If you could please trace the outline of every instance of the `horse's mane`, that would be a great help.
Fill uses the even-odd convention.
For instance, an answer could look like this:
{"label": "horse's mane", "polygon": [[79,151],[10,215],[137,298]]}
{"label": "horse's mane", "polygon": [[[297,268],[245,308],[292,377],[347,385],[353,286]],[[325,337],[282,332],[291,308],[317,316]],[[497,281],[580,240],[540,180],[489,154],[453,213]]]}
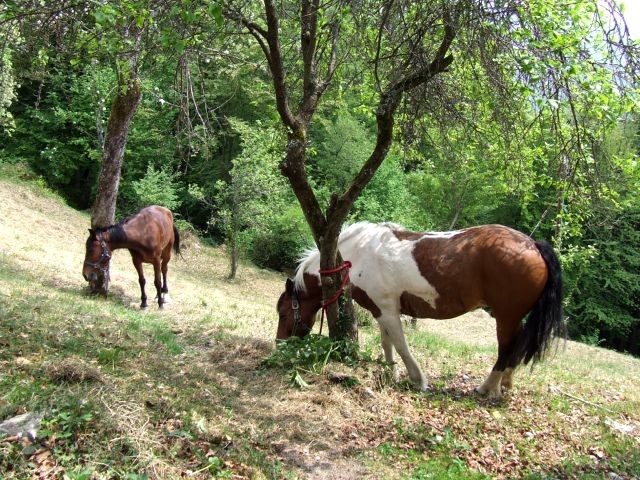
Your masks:
{"label": "horse's mane", "polygon": [[[352,224],[346,227],[341,231],[338,242],[338,249],[343,244],[352,240],[373,230],[377,230],[377,234],[391,230],[404,230],[404,227],[396,224],[387,222],[378,224],[365,221]],[[304,274],[307,273],[318,275],[320,256],[319,251],[317,247],[312,247],[305,251],[301,256],[299,260],[294,279],[294,287],[300,291],[305,291]]]}
{"label": "horse's mane", "polygon": [[126,241],[127,238],[123,226],[131,217],[127,217],[127,218],[123,220],[116,224],[110,225],[105,227],[101,227],[94,229],[96,235],[100,233],[108,232],[110,242],[118,242],[118,243]]}
{"label": "horse's mane", "polygon": [[311,265],[315,262],[319,263],[319,251],[317,247],[313,247],[306,250],[301,256],[298,261],[298,264],[294,278],[294,288],[299,291],[305,291],[306,287],[304,281],[304,274],[310,270]]}

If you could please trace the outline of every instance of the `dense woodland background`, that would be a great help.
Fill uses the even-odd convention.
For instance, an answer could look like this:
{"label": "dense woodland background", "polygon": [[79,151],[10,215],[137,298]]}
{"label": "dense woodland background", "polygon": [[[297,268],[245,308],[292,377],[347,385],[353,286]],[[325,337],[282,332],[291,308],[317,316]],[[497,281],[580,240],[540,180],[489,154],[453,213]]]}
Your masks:
{"label": "dense woodland background", "polygon": [[[0,164],[38,178],[65,197],[71,206],[85,211],[93,205],[112,99],[118,91],[122,45],[109,36],[110,28],[128,15],[140,25],[150,23],[137,65],[142,97],[129,132],[118,198],[118,219],[150,203],[162,204],[175,211],[180,229],[192,229],[213,243],[225,243],[232,256],[242,255],[263,268],[285,270],[294,267],[297,256],[313,242],[305,217],[279,168],[287,138],[276,111],[269,71],[259,45],[224,17],[221,5],[186,1],[166,6],[164,19],[151,22],[149,2],[97,3],[80,12],[62,2],[55,13],[36,2],[6,2],[0,22],[3,49],[0,76]],[[541,62],[537,52],[550,49],[570,57],[589,39],[588,48],[605,56],[606,40],[594,33],[594,2],[576,2],[551,8],[548,1],[530,2],[527,13],[538,18],[539,31],[514,31],[521,48],[517,56],[492,56],[491,45],[486,46],[487,63],[513,82],[491,89],[486,71],[451,47],[461,57],[440,80],[403,101],[397,117],[395,141],[388,156],[357,202],[348,220],[393,221],[415,230],[446,230],[487,223],[501,223],[555,244],[563,262],[566,286],[566,310],[571,338],[640,355],[640,151],[637,88],[616,84],[606,63],[556,62],[557,75],[581,88],[579,96],[548,92],[549,61]],[[344,190],[374,147],[376,122],[370,99],[377,94],[363,78],[362,58],[354,55],[343,58],[343,73],[328,91],[311,124],[307,171],[317,196],[326,203],[334,192]],[[299,66],[292,62],[285,67],[291,72]],[[430,107],[415,113],[417,103]],[[293,41],[282,49],[296,49]],[[358,29],[355,16],[350,27]]]}

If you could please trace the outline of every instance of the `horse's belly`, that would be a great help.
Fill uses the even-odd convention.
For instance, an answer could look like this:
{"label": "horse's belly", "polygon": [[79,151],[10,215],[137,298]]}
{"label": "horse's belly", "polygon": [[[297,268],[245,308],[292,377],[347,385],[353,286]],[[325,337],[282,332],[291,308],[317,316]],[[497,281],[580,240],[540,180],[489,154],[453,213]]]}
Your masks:
{"label": "horse's belly", "polygon": [[462,301],[444,297],[438,297],[433,305],[419,296],[407,292],[403,292],[400,298],[400,303],[401,313],[407,315],[418,318],[446,319],[455,317],[463,314],[470,310],[476,308],[481,305],[466,306]]}

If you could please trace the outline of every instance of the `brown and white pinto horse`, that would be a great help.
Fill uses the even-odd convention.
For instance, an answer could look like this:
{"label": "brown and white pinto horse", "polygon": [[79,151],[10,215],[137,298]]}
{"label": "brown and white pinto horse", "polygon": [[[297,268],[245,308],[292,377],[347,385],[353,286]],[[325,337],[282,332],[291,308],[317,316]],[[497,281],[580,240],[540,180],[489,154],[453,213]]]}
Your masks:
{"label": "brown and white pinto horse", "polygon": [[116,225],[95,229],[89,229],[90,234],[86,242],[86,251],[82,274],[89,283],[92,293],[107,294],[109,283],[109,268],[112,251],[116,249],[125,248],[129,250],[138,275],[141,292],[141,308],[147,308],[147,297],[145,291],[145,280],[142,263],[151,263],[154,268],[154,284],[156,288],[159,308],[163,308],[164,294],[168,293],[167,282],[167,271],[172,249],[176,253],[180,253],[180,237],[178,231],[174,225],[172,211],[160,206],[149,206]]}
{"label": "brown and white pinto horse", "polygon": [[[394,365],[394,347],[402,359],[413,382],[422,390],[428,388],[425,377],[409,349],[402,329],[400,313],[420,318],[450,319],[480,307],[488,307],[497,321],[498,358],[489,376],[476,390],[491,396],[500,396],[503,388],[511,388],[514,369],[519,365],[541,360],[555,335],[564,335],[565,327],[563,317],[561,267],[554,250],[547,243],[539,243],[522,233],[501,225],[478,226],[456,231],[435,233],[409,232],[396,225],[361,222],[350,226],[339,235],[339,250],[343,258],[352,264],[350,275],[353,299],[374,315],[380,327],[382,348],[387,362]],[[319,251],[311,250],[301,261],[294,280],[289,279],[277,305],[279,316],[277,339],[285,339],[292,335],[305,336],[311,331],[322,299],[319,275]]]}

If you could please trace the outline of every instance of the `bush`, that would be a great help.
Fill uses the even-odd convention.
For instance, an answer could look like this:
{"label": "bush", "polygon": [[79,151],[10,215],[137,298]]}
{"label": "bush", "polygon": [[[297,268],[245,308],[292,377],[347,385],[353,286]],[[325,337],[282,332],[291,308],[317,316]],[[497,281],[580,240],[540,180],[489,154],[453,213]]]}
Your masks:
{"label": "bush", "polygon": [[570,294],[566,312],[569,319],[568,324],[570,337],[592,344],[600,344],[606,347],[639,355],[640,349],[640,208],[633,206],[623,210],[611,219],[613,228],[600,228],[595,237],[591,240],[595,245],[586,267],[577,268],[571,262],[565,262],[565,275]]}
{"label": "bush", "polygon": [[278,215],[274,216],[266,228],[253,231],[247,230],[243,235],[249,258],[258,266],[275,270],[294,269],[303,251],[313,245],[311,233],[304,217],[299,207],[295,206],[288,209]]}
{"label": "bush", "polygon": [[136,197],[129,199],[131,204],[136,210],[149,205],[161,205],[171,210],[175,210],[181,205],[181,201],[179,197],[179,187],[176,181],[176,175],[171,173],[164,169],[157,170],[149,163],[145,176],[136,181],[132,182],[132,189]]}

